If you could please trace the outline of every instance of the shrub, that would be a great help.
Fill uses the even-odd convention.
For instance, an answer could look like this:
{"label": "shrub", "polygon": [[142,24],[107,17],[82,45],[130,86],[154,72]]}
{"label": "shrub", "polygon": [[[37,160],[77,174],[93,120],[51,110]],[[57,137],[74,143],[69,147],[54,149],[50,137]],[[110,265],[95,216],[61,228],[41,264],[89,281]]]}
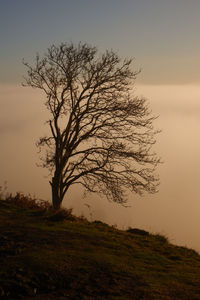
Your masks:
{"label": "shrub", "polygon": [[130,226],[127,230],[127,232],[134,234],[146,236],[149,236],[149,232],[147,232],[147,231],[136,228],[130,228]]}
{"label": "shrub", "polygon": [[5,201],[9,203],[11,203],[18,206],[22,208],[36,209],[41,210],[49,210],[51,207],[50,203],[47,201],[39,199],[35,199],[37,198],[30,196],[32,195],[25,195],[22,193],[18,192],[14,197],[11,193],[10,195],[6,197]]}
{"label": "shrub", "polygon": [[157,241],[160,241],[158,242],[165,244],[163,243],[168,243],[169,242],[168,238],[163,235],[159,234],[156,234],[155,237]]}
{"label": "shrub", "polygon": [[72,215],[72,209],[60,209],[57,211],[53,211],[52,214],[51,214],[46,218],[50,221],[54,221],[55,222],[67,220],[73,221],[76,220],[76,217]]}

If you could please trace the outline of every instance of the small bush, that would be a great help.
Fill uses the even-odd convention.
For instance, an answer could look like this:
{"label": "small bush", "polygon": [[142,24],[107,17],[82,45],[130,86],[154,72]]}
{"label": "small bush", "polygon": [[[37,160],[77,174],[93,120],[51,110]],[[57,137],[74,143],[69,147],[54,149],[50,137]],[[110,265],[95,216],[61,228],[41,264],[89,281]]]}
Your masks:
{"label": "small bush", "polygon": [[51,207],[50,203],[47,201],[35,198],[30,195],[25,195],[22,193],[18,192],[14,197],[11,193],[10,195],[6,197],[5,201],[9,203],[11,203],[18,206],[22,208],[34,209],[43,210],[49,210]]}
{"label": "small bush", "polygon": [[169,242],[168,238],[163,235],[159,234],[155,234],[157,235],[154,235],[155,239],[161,243],[165,244],[163,243],[169,243]]}
{"label": "small bush", "polygon": [[127,232],[134,234],[145,236],[149,236],[149,232],[147,232],[147,231],[136,228],[129,228],[128,227]]}
{"label": "small bush", "polygon": [[104,226],[109,226],[109,225],[99,220],[96,220],[91,223]]}
{"label": "small bush", "polygon": [[83,221],[87,220],[83,217],[77,217],[72,214],[72,209],[70,209],[62,208],[56,211],[55,210],[51,204],[47,201],[35,198],[30,195],[25,195],[22,193],[18,192],[14,197],[12,194],[7,195],[5,199],[0,199],[7,202],[8,203],[13,204],[21,208],[34,210],[34,214],[41,215],[43,215],[47,220],[52,221],[58,222],[61,221],[68,220],[75,221],[73,220],[79,221]]}
{"label": "small bush", "polygon": [[73,221],[76,220],[76,217],[72,215],[72,209],[61,209],[57,211],[56,212],[52,211],[52,215],[51,213],[47,218],[50,222],[51,221],[57,222],[67,220]]}

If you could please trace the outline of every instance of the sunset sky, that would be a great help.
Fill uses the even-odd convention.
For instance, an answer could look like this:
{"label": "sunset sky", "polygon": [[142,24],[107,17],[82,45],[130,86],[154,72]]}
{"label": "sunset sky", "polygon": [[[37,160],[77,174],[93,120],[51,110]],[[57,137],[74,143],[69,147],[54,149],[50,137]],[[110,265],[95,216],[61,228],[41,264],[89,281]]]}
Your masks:
{"label": "sunset sky", "polygon": [[[194,248],[200,252],[200,142],[199,138],[200,124],[200,0],[100,0],[56,0],[0,0],[0,138],[1,142],[0,157],[0,186],[6,179],[8,183],[8,190],[13,192],[22,191],[46,199],[50,199],[51,195],[46,171],[41,169],[36,166],[39,157],[35,143],[45,130],[46,113],[42,95],[39,91],[21,87],[25,70],[22,62],[23,58],[31,63],[37,52],[43,54],[50,45],[65,42],[85,42],[98,47],[101,52],[107,49],[113,49],[122,57],[134,57],[133,70],[141,69],[135,84],[135,94],[147,98],[154,114],[159,116],[155,123],[155,127],[163,131],[158,135],[155,150],[164,162],[157,170],[161,181],[159,194],[149,196],[148,193],[141,198],[135,195],[130,195],[129,208],[124,208],[116,204],[112,204],[93,195],[84,197],[80,191],[76,188],[70,192],[69,199],[65,199],[64,205],[68,207],[74,207],[74,212],[79,214],[83,213],[94,219],[100,219],[111,224],[115,224],[125,229],[129,226],[141,228],[150,231],[167,235],[172,242]],[[85,204],[91,205],[90,212]]]}

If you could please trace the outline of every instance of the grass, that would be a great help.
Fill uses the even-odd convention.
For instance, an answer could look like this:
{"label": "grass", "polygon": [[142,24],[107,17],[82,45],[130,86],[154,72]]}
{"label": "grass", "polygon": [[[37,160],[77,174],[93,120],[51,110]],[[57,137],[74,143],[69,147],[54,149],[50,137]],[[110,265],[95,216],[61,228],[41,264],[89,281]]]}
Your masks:
{"label": "grass", "polygon": [[20,194],[14,196],[10,195],[5,199],[0,201],[0,299],[105,299],[112,300],[132,299],[136,300],[167,299],[177,299],[185,300],[200,299],[200,257],[198,253],[191,249],[170,244],[167,238],[159,234],[153,235],[143,230],[130,228],[126,231],[119,230],[99,221],[89,222],[85,219],[73,216],[71,210],[61,210],[55,213],[49,204]]}

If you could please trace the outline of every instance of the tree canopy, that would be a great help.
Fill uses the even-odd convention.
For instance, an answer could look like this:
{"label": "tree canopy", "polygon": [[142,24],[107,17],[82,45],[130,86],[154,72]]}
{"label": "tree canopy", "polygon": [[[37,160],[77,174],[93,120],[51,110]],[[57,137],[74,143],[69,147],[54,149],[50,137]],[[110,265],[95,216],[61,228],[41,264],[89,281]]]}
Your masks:
{"label": "tree canopy", "polygon": [[131,69],[132,59],[122,59],[112,50],[99,55],[97,48],[84,43],[74,44],[63,43],[58,46],[52,45],[42,57],[37,55],[34,64],[24,63],[27,68],[27,74],[24,85],[40,89],[45,93],[46,99],[45,105],[51,116],[47,121],[49,128],[49,135],[39,138],[38,147],[45,147],[46,151],[43,160],[43,167],[49,168],[53,174],[50,182],[52,189],[52,199],[54,208],[59,208],[66,193],[73,184],[81,184],[87,191],[101,193],[109,199],[122,204],[126,202],[126,194],[127,190],[140,194],[144,192],[156,193],[158,184],[158,179],[154,173],[156,167],[160,160],[151,149],[155,141],[156,132],[153,127],[153,122],[155,118],[151,113],[146,99],[135,96],[133,92],[134,84],[138,72]]}

